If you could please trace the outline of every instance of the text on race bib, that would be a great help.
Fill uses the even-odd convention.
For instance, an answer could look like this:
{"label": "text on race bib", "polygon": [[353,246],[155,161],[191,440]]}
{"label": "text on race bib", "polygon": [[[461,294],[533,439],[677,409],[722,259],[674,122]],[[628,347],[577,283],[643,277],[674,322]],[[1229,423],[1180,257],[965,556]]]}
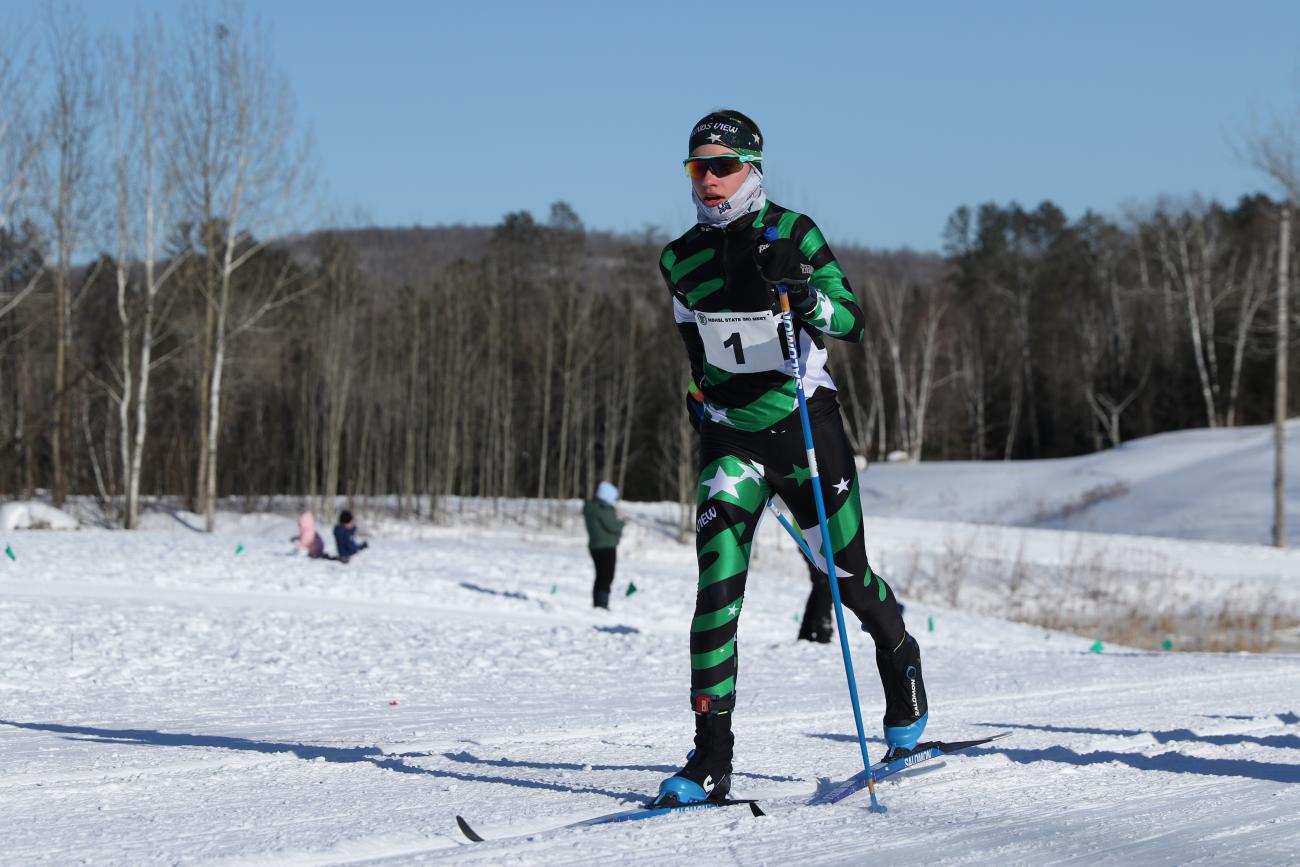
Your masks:
{"label": "text on race bib", "polygon": [[711,313],[695,311],[695,318],[708,362],[713,366],[732,373],[753,373],[785,369],[786,364],[782,326],[782,320],[770,311]]}

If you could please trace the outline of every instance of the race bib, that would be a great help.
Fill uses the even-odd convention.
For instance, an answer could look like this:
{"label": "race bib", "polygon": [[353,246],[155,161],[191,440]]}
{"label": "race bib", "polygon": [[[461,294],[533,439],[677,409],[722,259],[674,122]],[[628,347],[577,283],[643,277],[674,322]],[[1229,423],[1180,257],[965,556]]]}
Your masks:
{"label": "race bib", "polygon": [[713,366],[732,373],[751,373],[781,370],[787,366],[784,344],[783,320],[770,311],[714,313],[695,311],[694,316],[704,347],[707,360]]}

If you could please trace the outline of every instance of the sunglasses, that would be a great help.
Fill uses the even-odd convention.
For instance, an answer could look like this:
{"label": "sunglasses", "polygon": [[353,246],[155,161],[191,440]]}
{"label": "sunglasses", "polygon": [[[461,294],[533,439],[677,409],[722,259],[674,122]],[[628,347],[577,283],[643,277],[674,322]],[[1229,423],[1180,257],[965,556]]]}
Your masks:
{"label": "sunglasses", "polygon": [[702,180],[710,171],[718,178],[726,177],[740,171],[745,163],[756,162],[761,162],[761,157],[745,155],[733,155],[728,154],[694,157],[687,158],[683,162],[687,175],[696,180]]}

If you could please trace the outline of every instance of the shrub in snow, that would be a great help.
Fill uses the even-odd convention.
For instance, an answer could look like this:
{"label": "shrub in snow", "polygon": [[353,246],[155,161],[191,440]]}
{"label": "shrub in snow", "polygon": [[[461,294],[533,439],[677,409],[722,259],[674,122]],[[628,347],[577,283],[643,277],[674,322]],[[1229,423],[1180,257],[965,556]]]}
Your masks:
{"label": "shrub in snow", "polygon": [[49,529],[70,530],[79,529],[79,522],[66,512],[41,502],[29,501],[14,501],[0,505],[0,532],[21,529]]}

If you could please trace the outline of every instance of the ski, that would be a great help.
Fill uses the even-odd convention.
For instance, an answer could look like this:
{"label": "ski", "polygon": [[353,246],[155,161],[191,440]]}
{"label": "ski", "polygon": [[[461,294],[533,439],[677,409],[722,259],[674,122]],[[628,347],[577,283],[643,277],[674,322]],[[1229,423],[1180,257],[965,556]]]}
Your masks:
{"label": "ski", "polygon": [[[950,742],[937,741],[920,743],[911,752],[890,761],[883,761],[872,764],[871,779],[878,782],[925,762],[989,743],[1009,736],[1012,732],[1002,732],[986,738],[966,741]],[[836,803],[865,788],[867,784],[867,774],[863,770],[809,801],[810,805]]]}
{"label": "ski", "polygon": [[[719,801],[708,801],[664,807],[645,806],[611,813],[560,825],[546,831],[564,830],[606,824],[643,820],[672,813],[696,811],[741,805],[748,806],[752,815],[756,817],[765,815],[756,801],[751,799],[735,800],[728,799]],[[456,815],[457,826],[470,842],[485,842],[485,838],[476,832],[461,815]],[[520,835],[508,835],[502,839]],[[543,830],[531,833],[544,833]]]}
{"label": "ski", "polygon": [[[752,815],[758,817],[766,815],[755,799],[727,799],[663,807],[643,806],[601,815],[527,833],[542,833],[608,824],[645,820],[673,813],[705,810],[736,806],[748,806]],[[923,763],[995,741],[1009,736],[1012,732],[1003,732],[983,739],[954,742],[933,741],[921,743],[910,753],[887,762],[878,762],[872,766],[872,777],[877,782],[910,770]],[[866,787],[866,773],[859,772],[809,801],[809,805],[832,804],[844,799]],[[460,815],[456,815],[456,822],[464,837],[475,843],[487,841]],[[525,835],[515,833],[494,839],[505,839]]]}

